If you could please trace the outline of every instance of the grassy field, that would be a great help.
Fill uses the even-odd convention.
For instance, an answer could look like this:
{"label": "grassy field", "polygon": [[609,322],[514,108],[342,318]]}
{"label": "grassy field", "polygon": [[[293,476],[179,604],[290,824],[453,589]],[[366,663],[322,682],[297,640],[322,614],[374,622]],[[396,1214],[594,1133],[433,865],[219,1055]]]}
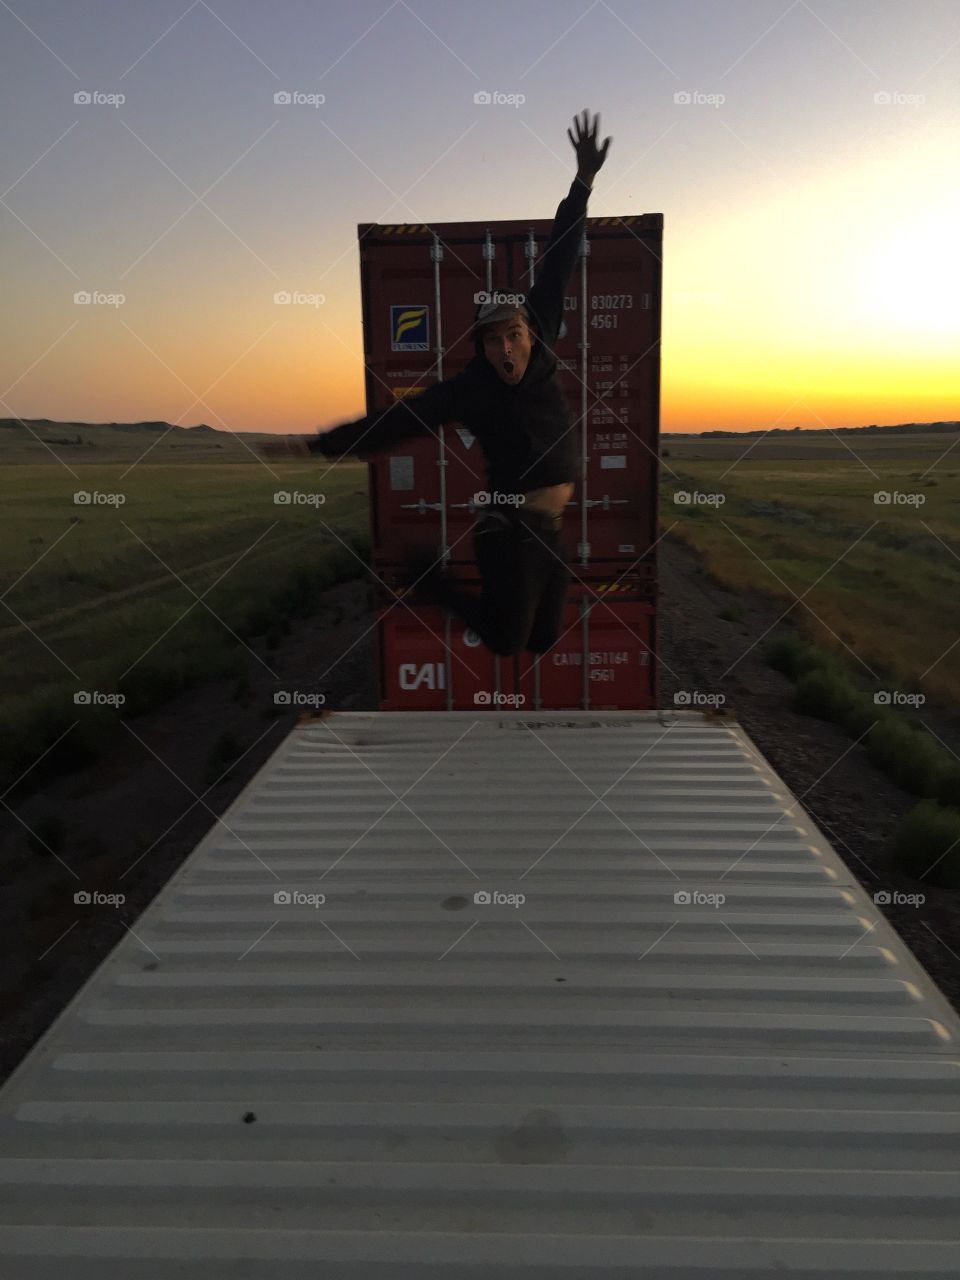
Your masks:
{"label": "grassy field", "polygon": [[[941,698],[960,706],[960,435],[929,434],[910,437],[828,436],[813,440],[677,440],[664,441],[660,525],[695,548],[711,574],[736,589],[756,589],[789,603],[802,596],[791,616],[811,638],[844,656],[867,682],[878,676],[881,687]],[[875,502],[877,493],[908,495],[910,501]]]}
{"label": "grassy field", "polygon": [[[8,710],[8,732],[0,746],[0,772],[27,766],[81,710],[84,724],[69,737],[82,753],[84,726],[94,724],[97,712],[74,706],[75,691],[123,692],[126,712],[155,705],[190,682],[242,670],[253,637],[271,637],[293,617],[308,614],[327,584],[364,571],[359,558],[367,552],[367,469],[364,463],[262,463],[255,452],[258,436],[34,423],[0,432],[4,539],[0,540],[0,640],[6,660],[0,669],[0,694]],[[868,684],[960,702],[960,435],[932,433],[912,436],[821,435],[663,442],[661,526],[693,545],[714,577],[736,589],[756,589],[794,605],[793,616],[810,638],[841,655]],[[877,492],[906,494],[911,501],[876,503]],[[299,501],[275,503],[277,491],[302,495]]]}
{"label": "grassy field", "polygon": [[[5,659],[0,670],[0,696],[5,704],[8,732],[0,749],[0,768],[26,767],[63,724],[96,719],[96,707],[75,705],[74,692],[124,693],[126,711],[149,707],[198,679],[241,671],[249,658],[252,637],[269,637],[292,616],[307,614],[330,583],[362,572],[367,543],[366,464],[257,464],[251,456],[249,464],[131,465],[129,460],[73,467],[28,463],[0,468],[4,535],[0,543],[0,642]],[[276,503],[277,492],[310,497]],[[83,751],[83,728],[69,737]],[[91,501],[75,502],[77,492],[91,495]]]}

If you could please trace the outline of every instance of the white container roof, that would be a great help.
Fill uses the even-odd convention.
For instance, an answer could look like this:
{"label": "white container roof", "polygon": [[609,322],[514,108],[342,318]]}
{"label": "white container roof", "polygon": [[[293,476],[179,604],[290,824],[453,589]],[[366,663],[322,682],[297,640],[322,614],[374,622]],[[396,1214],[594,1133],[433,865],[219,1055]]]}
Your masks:
{"label": "white container roof", "polygon": [[960,1271],[960,1024],[950,1005],[739,724],[698,712],[337,713],[296,726],[0,1090],[0,1277],[21,1280],[267,1280],[597,1280],[643,1276],[667,1280],[772,1280],[784,1276],[953,1280]]}

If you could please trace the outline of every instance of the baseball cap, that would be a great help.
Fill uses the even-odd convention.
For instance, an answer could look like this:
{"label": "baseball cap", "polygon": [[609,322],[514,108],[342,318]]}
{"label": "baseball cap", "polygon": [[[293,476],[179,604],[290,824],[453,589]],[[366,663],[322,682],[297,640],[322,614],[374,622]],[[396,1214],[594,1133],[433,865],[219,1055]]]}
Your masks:
{"label": "baseball cap", "polygon": [[528,308],[522,303],[512,303],[495,299],[490,301],[479,304],[474,318],[474,331],[491,324],[520,315],[529,321],[530,315]]}

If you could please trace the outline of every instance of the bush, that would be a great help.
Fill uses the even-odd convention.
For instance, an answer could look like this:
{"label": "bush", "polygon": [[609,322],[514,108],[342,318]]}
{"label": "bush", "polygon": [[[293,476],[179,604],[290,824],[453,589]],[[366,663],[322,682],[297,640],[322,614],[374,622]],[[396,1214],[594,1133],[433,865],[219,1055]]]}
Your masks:
{"label": "bush", "polygon": [[743,611],[742,606],[739,602],[735,602],[725,607],[718,615],[720,619],[735,622],[741,622],[743,619]]}
{"label": "bush", "polygon": [[24,785],[31,786],[42,780],[84,765],[96,759],[115,730],[119,718],[116,708],[99,705],[78,705],[73,701],[78,686],[72,681],[58,683],[38,693],[11,700],[5,709],[4,732],[0,737],[0,771],[7,787],[24,775]]}
{"label": "bush", "polygon": [[927,733],[887,715],[870,732],[864,741],[870,759],[904,789],[931,799],[936,797],[943,774],[944,763],[942,750]]}
{"label": "bush", "polygon": [[860,738],[878,722],[885,722],[894,718],[886,709],[875,703],[870,695],[856,690],[842,718],[841,725],[851,737]]}
{"label": "bush", "polygon": [[795,632],[787,631],[772,639],[763,649],[767,663],[795,680],[804,672],[811,670],[822,663],[822,655],[818,654],[815,648]]}
{"label": "bush", "polygon": [[[953,821],[960,823],[960,764],[923,729],[909,722],[885,704],[874,703],[873,695],[858,688],[834,654],[824,652],[794,633],[784,633],[772,640],[764,649],[767,662],[797,681],[791,704],[795,711],[838,723],[852,737],[861,738],[870,760],[897,784],[933,805],[932,809],[917,808],[911,832],[923,850],[931,845],[927,832],[951,830]],[[955,861],[960,868],[960,853]]]}
{"label": "bush", "polygon": [[919,879],[948,888],[960,888],[960,814],[955,810],[943,807],[931,800],[922,800],[908,815],[898,833],[894,854],[895,862],[899,869]]}
{"label": "bush", "polygon": [[118,682],[118,689],[126,698],[122,711],[125,717],[140,714],[163,704],[185,689],[216,677],[239,676],[245,668],[244,654],[228,630],[207,614],[191,628],[172,633],[125,672]]}
{"label": "bush", "polygon": [[945,757],[940,762],[937,770],[934,794],[935,799],[942,805],[960,808],[960,762],[955,761],[952,757]]}
{"label": "bush", "polygon": [[834,669],[826,666],[805,671],[797,680],[792,703],[793,710],[827,720],[839,722],[854,712],[856,692],[845,677]]}

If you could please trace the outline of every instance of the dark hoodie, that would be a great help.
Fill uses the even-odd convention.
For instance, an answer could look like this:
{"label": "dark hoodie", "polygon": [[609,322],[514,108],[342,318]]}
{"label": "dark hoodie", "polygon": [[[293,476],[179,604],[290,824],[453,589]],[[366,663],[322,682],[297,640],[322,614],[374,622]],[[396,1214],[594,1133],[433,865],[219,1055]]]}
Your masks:
{"label": "dark hoodie", "polygon": [[514,386],[505,383],[485,357],[480,334],[474,333],[475,355],[461,373],[430,386],[422,393],[393,402],[388,408],[321,433],[308,440],[309,450],[334,458],[349,454],[360,456],[387,450],[405,440],[434,434],[439,425],[454,421],[463,425],[479,440],[487,463],[487,488],[492,491],[516,493],[577,480],[578,450],[565,395],[556,380],[557,360],[553,350],[563,317],[563,296],[579,254],[589,190],[577,177],[558,207],[548,244],[526,304],[539,340],[535,342],[524,377]]}

